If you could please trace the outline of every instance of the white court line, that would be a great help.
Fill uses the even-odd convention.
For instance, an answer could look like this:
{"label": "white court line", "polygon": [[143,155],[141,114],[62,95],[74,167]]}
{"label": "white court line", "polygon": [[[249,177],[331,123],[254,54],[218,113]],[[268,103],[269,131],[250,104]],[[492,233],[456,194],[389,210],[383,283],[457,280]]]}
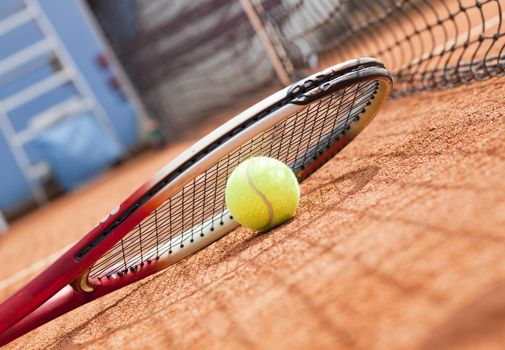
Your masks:
{"label": "white court line", "polygon": [[22,270],[19,271],[13,275],[5,279],[0,281],[0,291],[5,289],[30,276],[36,272],[41,270],[49,265],[62,255],[65,251],[69,249],[73,244],[61,249],[45,258],[42,259],[36,262]]}
{"label": "white court line", "polygon": [[[452,47],[455,43],[463,41],[469,37],[473,38],[481,33],[482,33],[482,24],[475,26],[468,31],[459,35],[456,39],[449,40],[445,43],[438,46],[430,52],[427,52],[422,55],[421,58],[417,58],[411,61],[409,65],[414,65],[426,59],[431,55],[438,55],[444,51],[448,48]],[[500,24],[500,15],[497,15],[484,22],[484,29],[488,30]],[[502,19],[505,15],[505,11],[501,13]]]}

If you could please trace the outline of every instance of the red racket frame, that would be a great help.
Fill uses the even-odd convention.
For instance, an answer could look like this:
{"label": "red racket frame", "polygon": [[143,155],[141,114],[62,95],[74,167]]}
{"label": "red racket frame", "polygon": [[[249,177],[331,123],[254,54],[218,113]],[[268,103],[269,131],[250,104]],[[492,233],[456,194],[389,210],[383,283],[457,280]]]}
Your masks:
{"label": "red racket frame", "polygon": [[[370,58],[348,61],[316,74],[273,95],[247,110],[200,141],[164,168],[152,179],[143,185],[114,210],[99,224],[50,266],[0,305],[0,346],[75,308],[159,271],[165,267],[155,263],[147,263],[139,267],[135,272],[111,278],[103,278],[98,284],[94,278],[91,291],[84,292],[79,286],[68,284],[79,280],[80,275],[87,279],[86,271],[109,250],[155,209],[167,200],[175,190],[161,190],[148,197],[147,194],[169,176],[176,174],[170,181],[178,183],[181,169],[196,152],[209,145],[216,138],[230,132],[270,106],[285,99],[296,90],[298,94],[319,79],[323,79],[325,75],[343,74],[343,78],[335,88],[339,88],[365,80],[377,79],[385,87],[380,90],[375,102],[368,112],[369,116],[358,123],[355,129],[351,128],[337,143],[315,161],[311,167],[297,173],[298,178],[302,180],[307,177],[353,139],[378,112],[391,90],[392,84],[391,77],[380,61]],[[197,163],[188,167],[187,171],[196,175],[202,170],[202,166]],[[307,94],[308,98],[318,99],[317,91],[311,90]],[[306,104],[308,100],[301,102],[293,103],[290,108]],[[96,241],[102,235],[102,239],[90,248],[90,242]],[[323,88],[319,93],[327,93],[328,88]],[[358,67],[364,70],[359,72],[352,70]],[[232,147],[241,146],[230,141]],[[225,154],[226,149],[220,149],[221,154]],[[202,159],[208,159],[210,155]],[[80,255],[83,251],[87,253]]]}

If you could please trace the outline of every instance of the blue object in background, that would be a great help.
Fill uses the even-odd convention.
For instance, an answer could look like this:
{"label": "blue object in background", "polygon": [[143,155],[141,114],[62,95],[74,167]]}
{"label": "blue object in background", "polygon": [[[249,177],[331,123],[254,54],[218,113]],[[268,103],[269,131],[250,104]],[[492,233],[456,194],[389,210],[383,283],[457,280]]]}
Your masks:
{"label": "blue object in background", "polygon": [[120,158],[122,153],[122,146],[102,128],[90,114],[82,114],[65,120],[45,130],[34,142],[42,157],[48,161],[59,184],[66,190],[73,190],[99,174]]}
{"label": "blue object in background", "polygon": [[[96,59],[104,50],[95,30],[84,14],[80,0],[39,0],[40,7],[47,16],[80,73],[93,92],[93,97],[106,114],[116,133],[116,139],[111,138],[91,116],[66,119],[53,126],[52,133],[41,135],[41,139],[26,144],[24,148],[31,163],[46,161],[50,163],[56,176],[65,188],[72,189],[87,178],[94,176],[138,143],[140,139],[139,130],[140,124],[134,108],[122,95],[110,87],[109,80],[113,74],[111,70],[101,68],[96,63]],[[8,212],[29,200],[32,196],[30,185],[13,156],[4,137],[0,132],[0,210]],[[15,130],[19,132],[29,126],[32,118],[49,107],[76,94],[75,89],[71,86],[61,86],[35,99],[10,113],[10,118]],[[73,149],[74,138],[60,150],[61,154],[54,147],[59,139],[54,135],[75,130],[71,123],[85,129],[89,141],[101,133],[101,139],[108,139],[103,143],[95,142],[95,151],[87,149],[87,156],[96,151],[101,153],[105,158],[84,159],[82,152]],[[30,43],[40,40],[40,33],[36,31],[32,22],[0,37],[0,60],[5,59]],[[44,66],[17,83],[0,88],[0,99],[8,97],[51,74],[51,64]],[[0,0],[0,20],[22,9],[23,0]],[[62,167],[61,160],[70,156],[69,149],[76,152],[68,162],[77,162],[83,166]],[[80,144],[78,150],[84,149],[85,144]],[[38,149],[43,143],[44,149]]]}
{"label": "blue object in background", "polygon": [[30,198],[31,196],[31,189],[29,184],[18,165],[11,152],[3,134],[0,132],[0,210],[4,211],[22,203],[23,199]]}
{"label": "blue object in background", "polygon": [[86,79],[93,90],[95,96],[109,117],[123,145],[127,148],[134,146],[139,140],[139,123],[134,110],[127,100],[122,99],[115,91],[110,89],[108,82],[112,72],[98,68],[96,62],[97,56],[104,51],[95,37],[93,25],[89,24],[81,11],[80,0],[39,0],[40,5],[47,15],[60,38],[72,57],[81,73]]}

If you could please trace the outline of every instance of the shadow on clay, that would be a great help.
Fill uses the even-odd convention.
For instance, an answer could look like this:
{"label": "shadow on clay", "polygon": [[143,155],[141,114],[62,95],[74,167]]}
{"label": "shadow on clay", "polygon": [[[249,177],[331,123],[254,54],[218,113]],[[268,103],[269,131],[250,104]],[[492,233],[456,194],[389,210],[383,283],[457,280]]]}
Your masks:
{"label": "shadow on clay", "polygon": [[[337,206],[343,203],[350,197],[361,191],[378,173],[380,168],[376,166],[370,166],[343,174],[337,177],[328,176],[319,179],[317,186],[309,187],[308,191],[304,192],[303,196],[308,197],[314,192],[336,184],[342,181],[352,181],[353,185],[349,190],[340,195],[340,200],[334,205]],[[160,274],[143,283],[141,282],[133,291],[126,296],[119,299],[109,306],[105,308],[67,334],[62,339],[57,339],[47,347],[51,349],[56,349],[65,345],[74,344],[74,340],[77,335],[99,316],[103,315],[119,305],[122,302],[126,301],[131,294],[138,291],[164,274]],[[265,239],[271,236],[278,228],[282,228],[296,220],[296,217],[278,227],[266,232],[255,233],[246,239],[239,242],[227,249],[227,254],[223,255],[216,260],[208,263],[208,267],[214,265],[218,265],[233,257],[238,255],[252,246],[262,242]],[[104,332],[104,334],[93,339],[79,344],[81,346],[98,342],[125,328],[132,327],[139,322],[146,321],[149,317],[140,317],[133,320],[129,320],[117,328],[112,328]],[[331,208],[323,208],[318,215],[327,211],[333,210]],[[153,311],[153,313],[161,312],[165,310],[166,306],[161,309]],[[303,230],[304,226],[298,227],[296,231]],[[288,235],[281,239],[288,239]]]}
{"label": "shadow on clay", "polygon": [[419,349],[439,349],[478,348],[480,343],[488,339],[502,338],[505,327],[505,279],[495,284],[486,291],[449,315],[442,323],[437,325],[430,333],[430,336],[423,341]]}
{"label": "shadow on clay", "polygon": [[316,191],[321,190],[331,185],[333,185],[339,182],[350,180],[353,184],[352,188],[342,194],[340,203],[344,202],[348,198],[362,190],[367,184],[373,180],[380,170],[380,167],[372,165],[348,172],[337,177],[333,177],[331,172],[327,177],[320,176],[317,182],[317,186],[310,186],[313,182],[308,181],[307,189],[302,193],[305,197]]}
{"label": "shadow on clay", "polygon": [[[361,191],[368,183],[372,181],[379,172],[380,168],[376,166],[370,166],[349,172],[334,178],[330,174],[329,178],[319,180],[317,186],[309,187],[310,188],[302,193],[303,197],[308,197],[314,192],[336,184],[343,181],[352,181],[353,185],[349,190],[341,194],[338,202],[330,208],[319,208],[318,216],[332,210],[342,204],[349,198]],[[292,222],[296,221],[296,216],[280,226],[269,231],[255,233],[246,239],[236,243],[235,246],[229,248],[228,253],[224,258],[228,259],[239,254],[250,247],[261,242],[277,231],[277,229],[288,227]],[[301,230],[305,226],[297,227],[297,231]],[[217,261],[214,263],[218,264],[223,261]],[[285,239],[289,238],[287,235]]]}

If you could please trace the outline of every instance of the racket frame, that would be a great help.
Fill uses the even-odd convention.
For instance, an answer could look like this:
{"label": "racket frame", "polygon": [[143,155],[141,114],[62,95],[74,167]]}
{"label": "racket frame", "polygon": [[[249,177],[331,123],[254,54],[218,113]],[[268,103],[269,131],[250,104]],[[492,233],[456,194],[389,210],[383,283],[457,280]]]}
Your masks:
{"label": "racket frame", "polygon": [[196,235],[192,243],[174,247],[172,254],[167,254],[128,273],[98,280],[87,278],[92,265],[155,209],[192,180],[246,141],[275,125],[281,120],[301,110],[314,101],[332,92],[363,81],[377,80],[381,86],[372,102],[362,115],[333,147],[315,160],[316,167],[295,172],[301,181],[315,171],[352,140],[376,115],[389,95],[392,87],[391,77],[380,61],[372,58],[361,58],[342,63],[310,76],[272,95],[241,113],[203,138],[164,167],[151,179],[133,193],[119,206],[115,208],[93,229],[50,266],[0,305],[0,346],[49,321],[79,306],[155,273],[210,244],[239,225],[230,218],[224,218],[224,222],[202,236]]}

